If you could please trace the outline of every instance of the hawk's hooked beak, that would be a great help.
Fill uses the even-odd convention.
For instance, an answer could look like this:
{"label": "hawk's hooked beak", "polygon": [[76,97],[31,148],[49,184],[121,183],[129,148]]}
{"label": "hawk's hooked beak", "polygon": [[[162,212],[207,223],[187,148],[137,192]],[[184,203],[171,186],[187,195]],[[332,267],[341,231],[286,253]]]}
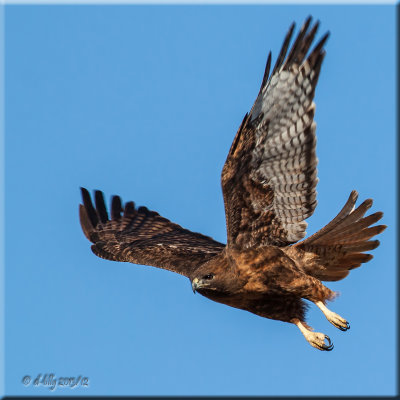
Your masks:
{"label": "hawk's hooked beak", "polygon": [[195,293],[199,285],[199,280],[198,278],[194,278],[192,281],[192,287],[193,293]]}

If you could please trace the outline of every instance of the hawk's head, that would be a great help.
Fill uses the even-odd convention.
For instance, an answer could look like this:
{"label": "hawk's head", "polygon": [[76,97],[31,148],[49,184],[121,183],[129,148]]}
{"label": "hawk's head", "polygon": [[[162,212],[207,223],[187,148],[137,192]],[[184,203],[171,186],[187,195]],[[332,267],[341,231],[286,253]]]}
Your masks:
{"label": "hawk's head", "polygon": [[201,277],[195,277],[192,281],[192,288],[194,293],[199,289],[203,289],[216,290],[216,286],[213,281],[215,277],[214,273],[209,273]]}
{"label": "hawk's head", "polygon": [[230,295],[235,293],[242,285],[242,284],[237,273],[226,265],[219,265],[212,262],[209,262],[197,269],[191,278],[193,292],[197,291],[202,294],[207,295],[219,294],[220,295]]}

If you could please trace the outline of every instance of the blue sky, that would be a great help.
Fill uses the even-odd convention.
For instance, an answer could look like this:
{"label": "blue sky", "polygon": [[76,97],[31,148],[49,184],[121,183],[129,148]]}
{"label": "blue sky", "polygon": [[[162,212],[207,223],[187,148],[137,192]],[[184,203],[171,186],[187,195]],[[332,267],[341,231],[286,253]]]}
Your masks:
{"label": "blue sky", "polygon": [[[395,395],[396,314],[395,303],[395,6],[7,6],[5,16],[5,96],[6,204],[5,339],[6,395]],[[320,32],[332,31],[315,98],[319,160],[318,208],[309,221],[308,233],[314,233],[336,215],[353,188],[359,190],[361,200],[374,198],[373,212],[382,209],[388,229],[380,236],[381,246],[373,252],[374,260],[351,273],[345,280],[327,285],[342,294],[330,307],[350,321],[352,330],[343,333],[331,326],[313,305],[307,319],[314,328],[331,336],[336,348],[328,354],[311,348],[294,325],[261,318],[193,295],[188,279],[159,269],[101,260],[93,255],[78,222],[79,186],[104,190],[107,200],[114,193],[154,210],[185,227],[225,241],[225,221],[219,175],[236,130],[258,91],[269,49],[275,60],[284,36],[292,20],[299,26],[309,14],[322,21]],[[24,385],[21,378],[45,373],[61,377],[87,376],[90,386],[71,389]]]}

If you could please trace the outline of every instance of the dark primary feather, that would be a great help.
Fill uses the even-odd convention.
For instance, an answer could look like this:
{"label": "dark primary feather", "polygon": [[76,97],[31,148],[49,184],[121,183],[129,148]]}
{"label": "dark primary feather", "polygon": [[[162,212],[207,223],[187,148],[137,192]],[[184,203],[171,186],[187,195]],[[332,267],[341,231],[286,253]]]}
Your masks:
{"label": "dark primary feather", "polygon": [[95,201],[96,207],[93,206],[89,192],[85,189],[81,188],[83,203],[80,207],[80,219],[82,228],[86,237],[93,243],[92,250],[99,257],[115,261],[124,261],[139,264],[150,265],[170,270],[187,276],[202,264],[219,254],[225,247],[222,243],[216,242],[211,238],[185,229],[160,216],[157,212],[150,211],[145,207],[135,208],[134,202],[126,202],[124,210],[119,196],[113,196],[111,203],[111,219],[109,219],[103,195],[101,191],[95,191]]}
{"label": "dark primary feather", "polygon": [[[311,22],[311,17],[308,17],[304,23],[296,39],[291,48],[290,52],[287,57],[286,60],[286,64],[290,65],[291,64],[296,63],[297,59],[296,58],[298,54],[303,47],[307,43],[304,39],[308,29]],[[315,23],[315,28],[317,28],[319,23]],[[300,61],[301,63],[301,58]]]}
{"label": "dark primary feather", "polygon": [[285,58],[293,32],[295,27],[295,23],[292,23],[285,38],[279,54],[276,61],[272,74],[273,75],[276,73],[281,66]]}
{"label": "dark primary feather", "polygon": [[286,246],[304,238],[307,224],[304,220],[311,216],[316,206],[317,162],[314,114],[315,108],[313,100],[322,61],[325,54],[323,47],[329,34],[324,35],[310,52],[310,49],[318,28],[318,22],[311,26],[311,18],[308,17],[289,50],[289,46],[294,30],[294,23],[290,28],[286,36],[272,73],[268,76],[271,62],[269,56],[259,94],[249,114],[244,120],[235,138],[223,169],[221,178],[224,197],[228,236],[228,245],[243,249],[268,245]]}
{"label": "dark primary feather", "polygon": [[[270,73],[272,55],[271,50],[268,55],[268,56],[265,69],[264,72],[262,83],[260,87],[259,94],[265,85],[267,82],[269,78],[269,71]],[[246,115],[247,117],[247,114]]]}

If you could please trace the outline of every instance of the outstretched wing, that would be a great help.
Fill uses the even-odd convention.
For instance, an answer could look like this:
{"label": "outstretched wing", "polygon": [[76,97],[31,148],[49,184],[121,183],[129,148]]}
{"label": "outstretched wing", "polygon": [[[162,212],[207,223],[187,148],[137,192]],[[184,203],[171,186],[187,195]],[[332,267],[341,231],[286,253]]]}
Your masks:
{"label": "outstretched wing", "polygon": [[307,224],[304,220],[311,216],[316,206],[317,162],[314,114],[315,108],[313,100],[321,66],[325,53],[323,47],[328,37],[326,33],[309,53],[319,22],[310,28],[311,18],[307,18],[288,54],[287,52],[294,28],[294,24],[290,27],[271,75],[269,75],[271,63],[271,52],[269,55],[263,80],[258,96],[250,112],[245,117],[235,137],[222,172],[221,178],[224,197],[228,236],[228,246],[247,248],[265,245],[285,246],[295,242],[304,237]]}
{"label": "outstretched wing", "polygon": [[81,188],[83,203],[79,208],[81,226],[85,235],[93,244],[91,248],[95,255],[105,259],[153,266],[173,271],[188,276],[199,266],[222,251],[225,246],[209,237],[185,229],[160,216],[159,214],[144,207],[135,208],[134,202],[127,202],[123,210],[120,196],[112,196],[110,220],[106,208],[102,191],[95,191],[95,208],[93,204],[89,193],[86,189]]}

